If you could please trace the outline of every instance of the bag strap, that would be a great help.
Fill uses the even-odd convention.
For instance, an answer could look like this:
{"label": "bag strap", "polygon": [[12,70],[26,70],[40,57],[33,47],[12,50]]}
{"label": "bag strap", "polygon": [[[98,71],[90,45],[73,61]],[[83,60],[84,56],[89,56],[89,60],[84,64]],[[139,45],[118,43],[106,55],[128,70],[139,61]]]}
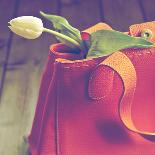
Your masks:
{"label": "bag strap", "polygon": [[97,23],[97,24],[90,27],[83,31],[81,32],[85,32],[89,34],[90,34],[99,30],[107,29],[108,30],[112,30],[111,26],[108,25],[108,24],[101,22],[99,23]]}
{"label": "bag strap", "polygon": [[[100,70],[98,73],[102,70],[106,69],[107,67],[111,69],[109,70],[116,72],[119,76],[123,84],[123,90],[121,98],[119,105],[119,114],[120,118],[125,126],[130,130],[136,133],[141,134],[145,136],[155,136],[155,133],[150,132],[146,131],[143,131],[137,128],[136,127],[133,122],[132,117],[131,111],[133,98],[134,98],[134,94],[136,87],[136,72],[134,66],[130,60],[124,53],[120,52],[116,52],[110,56],[98,65],[95,71]],[[104,97],[109,93],[107,90],[110,90],[107,85],[109,85],[109,81],[107,84],[107,81],[109,74],[104,73],[104,81],[107,89],[104,93],[106,94],[102,95],[104,94],[100,94],[102,96],[97,97],[99,94],[95,94],[95,93],[94,89],[93,91],[94,85],[91,83],[94,82],[96,86],[96,83],[95,78],[97,78],[98,74],[95,74],[97,73],[91,75],[89,83],[89,96],[93,99],[100,99]],[[100,75],[100,81],[102,77]],[[101,83],[101,82],[99,82],[99,86]]]}

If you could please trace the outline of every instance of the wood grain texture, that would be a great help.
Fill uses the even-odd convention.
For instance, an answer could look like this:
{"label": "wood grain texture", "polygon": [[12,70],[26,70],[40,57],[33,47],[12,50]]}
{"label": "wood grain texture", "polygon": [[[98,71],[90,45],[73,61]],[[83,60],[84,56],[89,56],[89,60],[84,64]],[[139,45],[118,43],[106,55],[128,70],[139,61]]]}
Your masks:
{"label": "wood grain texture", "polygon": [[102,0],[103,10],[104,20],[115,29],[121,31],[128,31],[128,27],[133,24],[139,23],[143,22],[143,18],[139,4],[137,0],[128,0],[130,1],[124,0]]}
{"label": "wood grain texture", "polygon": [[[8,64],[7,69],[3,92],[1,101],[0,110],[0,155],[16,155],[21,154],[21,150],[23,141],[23,136],[27,136],[29,133],[32,125],[32,121],[34,116],[34,112],[37,99],[42,69],[48,54],[50,44],[56,40],[51,35],[45,34],[39,38],[35,40],[27,40],[15,35],[13,38],[11,52]],[[18,11],[18,16],[28,15],[39,16],[38,12],[41,10],[45,11],[49,11],[52,13],[56,13],[57,9],[57,4],[56,0],[46,0],[41,2],[28,0],[22,0],[20,6],[19,13]]]}
{"label": "wood grain texture", "polygon": [[2,82],[3,84],[4,76],[4,71],[6,68],[6,63],[8,56],[9,53],[11,48],[11,42],[12,36],[10,32],[9,31],[8,26],[8,22],[12,17],[13,19],[14,14],[16,13],[16,9],[19,9],[17,8],[16,7],[16,0],[13,0],[9,2],[11,3],[7,3],[6,0],[1,0],[0,3],[0,22],[1,20],[0,25],[0,95],[1,97]]}
{"label": "wood grain texture", "polygon": [[62,1],[60,14],[66,18],[73,26],[81,30],[83,30],[89,27],[94,25],[99,22],[100,22],[100,18],[99,5],[99,1],[89,0],[82,0],[78,2],[80,3],[74,3],[70,5],[63,5],[63,1]]}
{"label": "wood grain texture", "polygon": [[143,17],[144,17],[145,21],[155,21],[155,12],[154,14],[155,10],[155,1],[153,0],[139,0],[140,5],[141,5]]}
{"label": "wood grain texture", "polygon": [[15,4],[16,0],[13,0],[9,2],[11,3],[7,3],[6,0],[1,0],[0,3],[0,21],[1,19],[0,26],[0,63],[2,66],[2,62],[3,63],[6,52],[6,47],[8,40],[10,32],[8,30],[8,21],[12,18],[15,7]]}

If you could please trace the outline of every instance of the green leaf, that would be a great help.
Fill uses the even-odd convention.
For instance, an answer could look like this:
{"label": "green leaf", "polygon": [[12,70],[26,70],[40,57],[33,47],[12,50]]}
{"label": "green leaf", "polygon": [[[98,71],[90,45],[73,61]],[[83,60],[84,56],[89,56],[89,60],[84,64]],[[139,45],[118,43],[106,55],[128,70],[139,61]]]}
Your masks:
{"label": "green leaf", "polygon": [[[82,45],[82,41],[81,37],[80,32],[79,30],[71,26],[66,19],[60,16],[48,14],[46,14],[42,12],[40,12],[41,15],[47,19],[52,22],[53,26],[55,29],[57,31],[73,39],[78,42],[78,43]],[[61,42],[64,43],[73,48],[76,47],[72,44],[71,44],[65,40],[59,37],[56,38]]]}
{"label": "green leaf", "polygon": [[142,38],[138,37],[132,37],[128,35],[121,32],[116,31],[112,30],[100,30],[91,34],[90,40],[91,46],[90,44],[90,48],[88,52],[87,57],[92,57],[103,56],[108,55],[119,50],[125,49],[128,48],[146,48],[154,46],[154,44]]}

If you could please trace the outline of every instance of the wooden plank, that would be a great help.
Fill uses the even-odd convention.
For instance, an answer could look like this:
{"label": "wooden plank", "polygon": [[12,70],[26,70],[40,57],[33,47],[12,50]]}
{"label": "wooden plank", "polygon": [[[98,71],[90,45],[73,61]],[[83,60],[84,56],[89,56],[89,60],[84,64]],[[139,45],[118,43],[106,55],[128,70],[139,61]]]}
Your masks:
{"label": "wooden plank", "polygon": [[74,4],[72,3],[76,4],[81,2],[81,0],[62,0],[60,1],[64,4],[68,4],[66,5],[70,4]]}
{"label": "wooden plank", "polygon": [[7,0],[1,0],[0,3],[0,20],[1,18],[0,27],[0,64],[2,64],[4,60],[6,51],[6,47],[10,32],[9,33],[8,25],[8,21],[12,18],[15,6],[15,4],[16,0],[9,1],[11,2],[9,3],[5,1]]}
{"label": "wooden plank", "polygon": [[128,31],[128,27],[133,24],[139,23],[143,22],[143,18],[142,14],[138,1],[134,0],[127,1],[121,0],[102,0],[102,3],[103,13],[105,21],[115,29],[121,31]]}
{"label": "wooden plank", "polygon": [[4,65],[7,58],[7,55],[9,52],[11,44],[11,36],[8,27],[8,22],[16,12],[16,0],[13,0],[8,3],[6,0],[1,0],[0,3],[0,20],[1,18],[0,27],[0,93],[1,91],[2,82],[3,76],[3,70],[5,65]]}
{"label": "wooden plank", "polygon": [[[90,0],[83,0],[79,1],[75,1],[79,3],[73,3],[70,5],[60,5],[62,6],[60,14],[66,18],[73,26],[81,30],[83,30],[99,22],[100,22],[100,15],[99,8],[98,10],[99,5],[98,1],[91,1],[90,3]],[[63,4],[63,1],[60,2]]]}
{"label": "wooden plank", "polygon": [[155,8],[155,4],[154,6],[155,2],[154,0],[139,0],[139,4],[140,4],[143,15],[143,17],[145,21],[155,21],[155,14],[154,12]]}
{"label": "wooden plank", "polygon": [[[6,74],[6,78],[4,84],[3,96],[1,100],[0,115],[0,155],[23,155],[26,153],[21,151],[23,140],[23,136],[27,136],[29,133],[32,125],[32,121],[34,116],[34,111],[37,99],[41,74],[45,60],[47,57],[49,49],[49,45],[54,42],[53,36],[45,34],[44,33],[41,37],[35,40],[28,40],[21,38],[18,36],[14,35],[12,45],[9,63]],[[17,16],[29,15],[38,16],[38,12],[41,10],[55,13],[57,9],[57,1],[55,0],[34,1],[28,0],[22,0],[21,2],[20,9]]]}

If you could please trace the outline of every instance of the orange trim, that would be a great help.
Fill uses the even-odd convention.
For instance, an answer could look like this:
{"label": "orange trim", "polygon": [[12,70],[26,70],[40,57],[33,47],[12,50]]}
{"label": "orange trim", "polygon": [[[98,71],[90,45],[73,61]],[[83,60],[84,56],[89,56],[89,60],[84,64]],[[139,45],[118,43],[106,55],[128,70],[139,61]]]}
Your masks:
{"label": "orange trim", "polygon": [[155,133],[150,132],[146,131],[143,131],[139,129],[137,129],[132,120],[131,110],[132,106],[132,101],[134,97],[134,93],[136,88],[136,72],[134,67],[131,61],[130,60],[124,53],[120,52],[116,52],[110,56],[99,65],[104,65],[109,67],[113,70],[118,73],[123,83],[124,88],[122,93],[122,97],[119,106],[119,113],[122,121],[127,128],[132,131],[140,134],[147,135],[155,136]]}

